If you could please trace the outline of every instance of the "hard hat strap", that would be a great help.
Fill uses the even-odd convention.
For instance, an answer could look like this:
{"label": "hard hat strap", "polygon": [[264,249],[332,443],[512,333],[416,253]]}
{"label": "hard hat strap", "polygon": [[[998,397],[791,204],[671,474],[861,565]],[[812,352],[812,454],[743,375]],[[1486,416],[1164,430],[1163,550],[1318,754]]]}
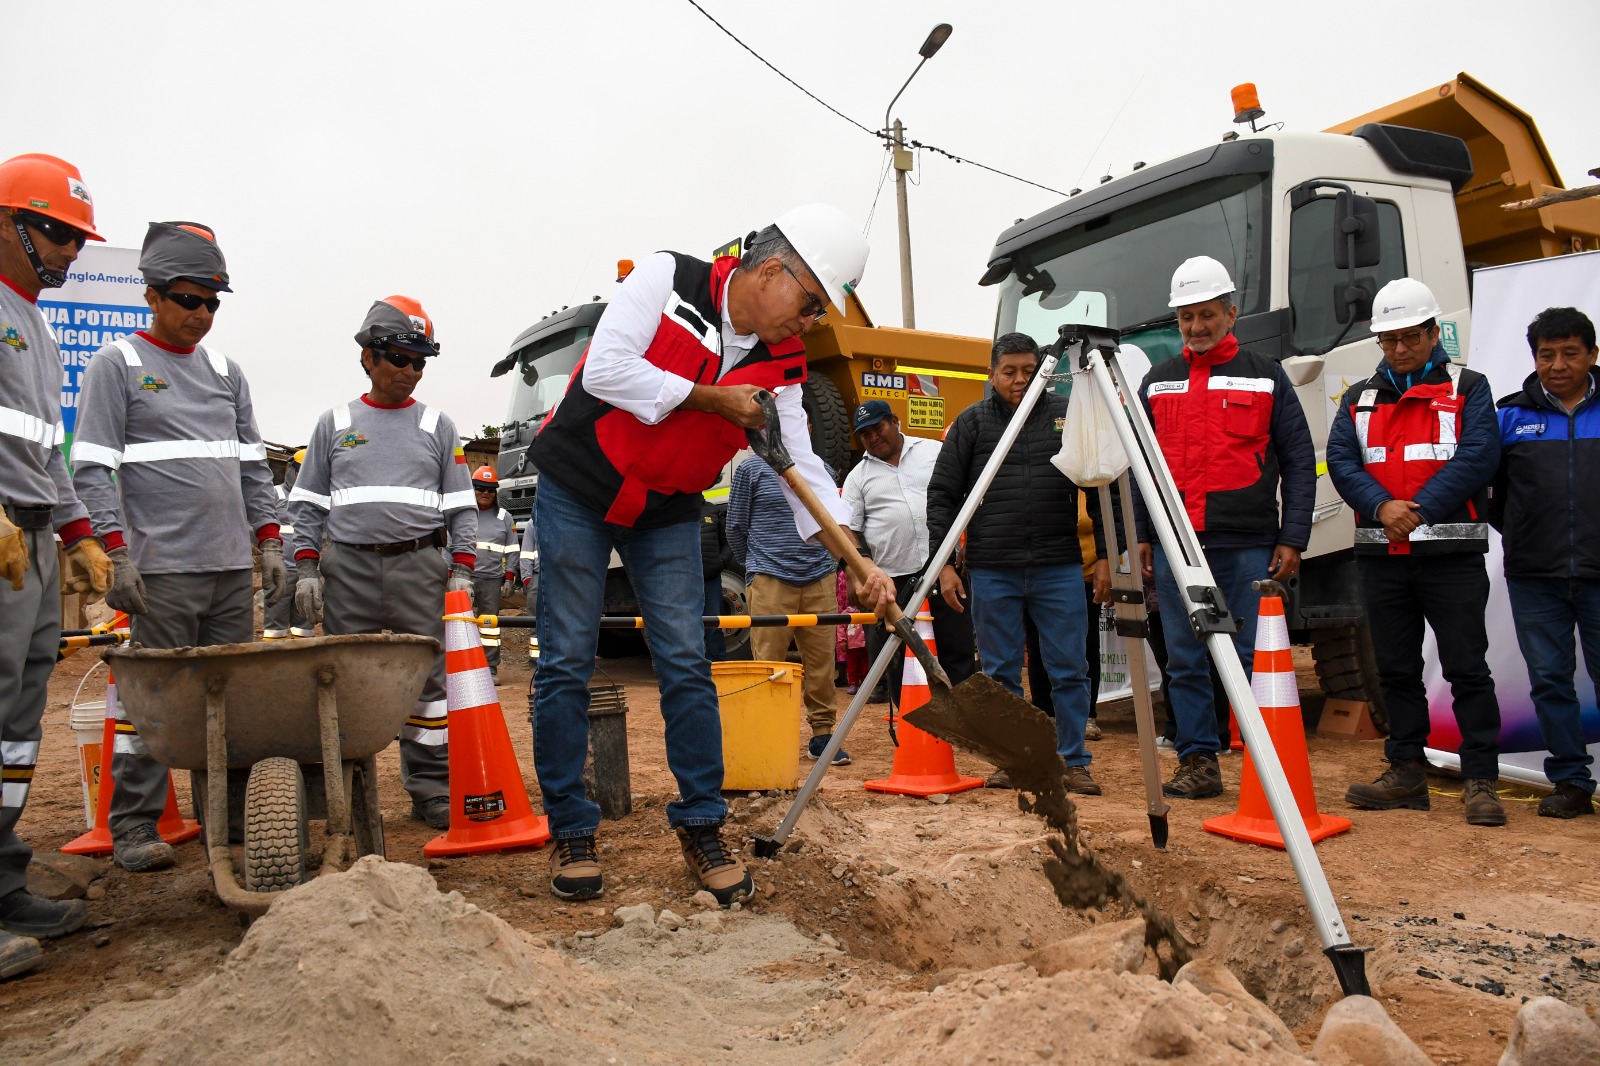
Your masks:
{"label": "hard hat strap", "polygon": [[58,288],[64,285],[67,279],[64,274],[47,269],[40,258],[19,212],[14,211],[10,214],[12,222],[16,229],[23,249],[42,286],[46,288]]}

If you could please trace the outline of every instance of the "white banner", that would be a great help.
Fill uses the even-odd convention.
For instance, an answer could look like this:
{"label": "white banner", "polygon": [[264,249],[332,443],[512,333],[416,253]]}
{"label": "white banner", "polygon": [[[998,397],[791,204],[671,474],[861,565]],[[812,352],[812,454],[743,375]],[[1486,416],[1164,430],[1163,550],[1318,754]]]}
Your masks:
{"label": "white banner", "polygon": [[82,372],[97,349],[149,325],[152,315],[144,300],[145,283],[138,270],[139,250],[86,243],[60,289],[42,291],[38,305],[56,333],[61,352],[62,370],[61,409],[69,445],[74,432],[78,393]]}
{"label": "white banner", "polygon": [[[1101,675],[1096,705],[1129,697],[1133,693],[1129,657],[1129,641],[1117,634],[1114,627],[1114,616],[1110,605],[1104,605],[1099,614],[1100,660],[1098,666]],[[1146,673],[1152,692],[1158,691],[1161,676],[1147,642],[1140,642],[1144,650]]]}
{"label": "white banner", "polygon": [[[1487,377],[1496,400],[1520,390],[1534,366],[1526,337],[1528,324],[1543,310],[1554,305],[1575,307],[1600,324],[1600,251],[1477,270],[1474,275],[1473,308],[1469,366]],[[1504,580],[1502,547],[1498,533],[1491,530],[1487,564],[1492,588],[1486,614],[1490,647],[1488,658],[1501,710],[1500,761],[1502,771],[1508,778],[1548,784],[1542,772],[1546,749],[1534,714],[1526,666],[1519,649]],[[1454,766],[1460,735],[1454,719],[1450,689],[1440,670],[1435,638],[1429,630],[1423,651],[1430,716],[1430,755],[1437,762]],[[1589,750],[1600,762],[1600,710],[1580,652],[1576,686]]]}

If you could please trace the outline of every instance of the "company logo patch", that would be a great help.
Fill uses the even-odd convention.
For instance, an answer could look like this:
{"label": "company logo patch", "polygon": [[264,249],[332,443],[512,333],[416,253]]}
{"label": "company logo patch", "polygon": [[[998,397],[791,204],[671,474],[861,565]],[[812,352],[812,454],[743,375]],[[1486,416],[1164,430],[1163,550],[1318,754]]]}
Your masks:
{"label": "company logo patch", "polygon": [[72,197],[92,206],[93,202],[91,196],[81,180],[69,177],[68,182],[68,189],[69,193]]}
{"label": "company logo patch", "polygon": [[161,391],[168,390],[171,386],[161,378],[157,376],[147,374],[143,376],[139,387],[141,391],[152,391],[156,392]]}
{"label": "company logo patch", "polygon": [[1054,419],[1054,431],[1057,433],[1062,433],[1064,429],[1065,416]]}
{"label": "company logo patch", "polygon": [[1199,279],[1192,279],[1186,280],[1179,281],[1177,288],[1181,290],[1187,286],[1199,283]]}
{"label": "company logo patch", "polygon": [[1532,434],[1538,434],[1543,433],[1546,427],[1544,423],[1529,423],[1517,427],[1514,431],[1515,435]]}
{"label": "company logo patch", "polygon": [[1163,393],[1184,393],[1188,391],[1189,383],[1186,379],[1181,381],[1157,382],[1150,385],[1148,392],[1152,396]]}
{"label": "company logo patch", "polygon": [[28,345],[16,327],[7,321],[0,330],[0,339],[17,351],[23,351],[28,350]]}
{"label": "company logo patch", "polygon": [[346,433],[339,441],[339,447],[346,448],[354,448],[368,443],[368,439],[364,437],[361,433],[352,430]]}
{"label": "company logo patch", "polygon": [[1384,306],[1381,313],[1386,315],[1395,311],[1404,310],[1406,309],[1405,305],[1397,305],[1393,306]]}
{"label": "company logo patch", "polygon": [[50,201],[36,198],[30,198],[29,203],[30,207],[42,210],[50,208]]}
{"label": "company logo patch", "polygon": [[429,325],[426,319],[416,315],[407,315],[409,321],[417,331],[426,334],[429,332]]}

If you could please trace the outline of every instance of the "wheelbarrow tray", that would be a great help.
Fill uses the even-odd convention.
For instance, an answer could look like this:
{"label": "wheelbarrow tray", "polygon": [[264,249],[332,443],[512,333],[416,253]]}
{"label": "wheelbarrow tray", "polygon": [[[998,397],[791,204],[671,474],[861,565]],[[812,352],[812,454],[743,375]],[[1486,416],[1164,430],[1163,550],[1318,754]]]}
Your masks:
{"label": "wheelbarrow tray", "polygon": [[227,705],[226,750],[229,768],[247,768],[268,757],[285,757],[307,765],[323,763],[318,712],[318,676],[327,670],[336,700],[342,761],[371,757],[392,742],[414,709],[440,645],[433,638],[404,634],[366,634],[179,649],[115,648],[103,654],[114,675],[118,699],[154,759],[172,768],[204,772],[207,768],[206,717],[208,687],[218,683]]}

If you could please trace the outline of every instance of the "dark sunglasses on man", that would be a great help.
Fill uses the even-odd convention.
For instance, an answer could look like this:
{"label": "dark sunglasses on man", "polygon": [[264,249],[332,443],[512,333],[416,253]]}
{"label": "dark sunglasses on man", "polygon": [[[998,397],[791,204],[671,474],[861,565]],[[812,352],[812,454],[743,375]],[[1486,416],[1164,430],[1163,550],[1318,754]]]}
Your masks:
{"label": "dark sunglasses on man", "polygon": [[87,240],[87,235],[78,229],[56,219],[25,210],[21,210],[16,213],[20,221],[52,243],[59,246],[71,245],[81,251]]}
{"label": "dark sunglasses on man", "polygon": [[163,298],[173,303],[187,311],[193,312],[204,306],[208,312],[214,314],[218,311],[221,301],[217,296],[206,297],[189,293],[174,293],[162,288],[157,288],[158,294]]}
{"label": "dark sunglasses on man", "polygon": [[413,354],[409,352],[397,351],[387,348],[378,349],[378,354],[396,368],[402,368],[410,367],[417,372],[423,372],[426,368],[427,356]]}
{"label": "dark sunglasses on man", "polygon": [[800,317],[808,318],[818,322],[826,316],[826,301],[809,291],[792,270],[780,260],[780,264],[783,268],[796,283],[809,301],[801,307],[798,313]]}

